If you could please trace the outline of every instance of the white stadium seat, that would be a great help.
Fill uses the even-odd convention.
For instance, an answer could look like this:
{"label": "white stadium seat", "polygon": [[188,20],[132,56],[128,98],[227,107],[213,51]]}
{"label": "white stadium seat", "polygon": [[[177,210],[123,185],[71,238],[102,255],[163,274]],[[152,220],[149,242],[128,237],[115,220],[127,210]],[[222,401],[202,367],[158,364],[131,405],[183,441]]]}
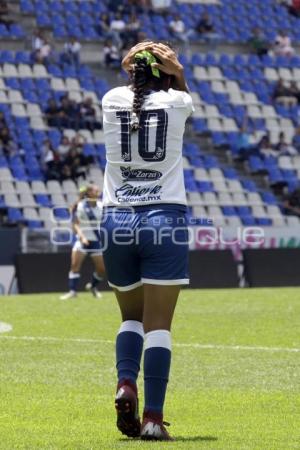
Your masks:
{"label": "white stadium seat", "polygon": [[300,68],[294,68],[292,69],[293,79],[294,81],[299,82],[300,78]]}
{"label": "white stadium seat", "polygon": [[238,127],[234,119],[229,118],[225,118],[224,117],[223,122],[224,131],[229,132],[234,132],[238,131]]}
{"label": "white stadium seat", "polygon": [[217,107],[218,106],[212,105],[206,105],[204,109],[207,118],[219,118],[221,115]]}
{"label": "white stadium seat", "polygon": [[277,70],[273,68],[265,68],[264,72],[266,79],[268,79],[270,81],[277,81],[279,80],[279,76]]}
{"label": "white stadium seat", "polygon": [[224,130],[223,125],[221,120],[217,118],[209,118],[207,122],[208,129],[212,131],[221,132]]}
{"label": "white stadium seat", "polygon": [[20,203],[22,207],[33,207],[33,208],[37,206],[33,196],[31,193],[20,193],[19,198],[20,196]]}
{"label": "white stadium seat", "polygon": [[0,91],[0,104],[4,103],[8,103],[8,97],[5,91],[1,90]]}
{"label": "white stadium seat", "polygon": [[32,181],[31,188],[33,194],[46,194],[48,193],[45,185],[43,181]]}
{"label": "white stadium seat", "polygon": [[248,198],[248,201],[249,205],[254,206],[259,206],[263,204],[261,197],[258,193],[255,192],[251,192],[247,194]]}
{"label": "white stadium seat", "polygon": [[223,80],[224,78],[224,77],[219,67],[209,67],[208,70],[208,75],[210,80]]}
{"label": "white stadium seat", "polygon": [[38,117],[42,116],[42,113],[39,105],[35,104],[28,103],[27,106],[27,115],[31,117]]}
{"label": "white stadium seat", "polygon": [[233,205],[238,206],[248,206],[248,202],[246,197],[244,193],[236,193],[236,192],[232,194],[232,197]]}
{"label": "white stadium seat", "polygon": [[194,172],[194,176],[197,181],[210,181],[210,178],[206,169],[202,168],[196,168]]}
{"label": "white stadium seat", "polygon": [[27,220],[40,220],[36,209],[35,208],[27,207],[23,209],[23,215],[26,221]]}
{"label": "white stadium seat", "polygon": [[74,101],[78,103],[82,102],[82,98],[83,98],[81,93],[77,91],[69,91],[69,96],[70,100]]}
{"label": "white stadium seat", "polygon": [[0,167],[0,178],[1,182],[6,181],[12,181],[13,179],[10,169],[5,167],[3,168]]}
{"label": "white stadium seat", "polygon": [[94,91],[88,91],[84,90],[82,91],[83,97],[84,99],[91,98],[93,103],[99,103],[99,100],[97,96]]}
{"label": "white stadium seat", "polygon": [[279,68],[278,72],[279,78],[285,81],[289,82],[293,80],[293,75],[290,69],[286,68]]}
{"label": "white stadium seat", "polygon": [[199,218],[205,218],[207,215],[205,208],[202,206],[194,206],[193,209],[193,216]]}
{"label": "white stadium seat", "polygon": [[239,193],[237,192],[243,192],[243,188],[240,181],[238,180],[227,180],[228,191],[233,192]]}
{"label": "white stadium seat", "polygon": [[11,90],[8,91],[8,102],[11,103],[24,103],[24,100],[22,95],[20,91],[11,89]]}
{"label": "white stadium seat", "polygon": [[260,107],[256,105],[249,105],[247,108],[247,114],[250,118],[254,118],[254,119],[263,117],[263,114]]}
{"label": "white stadium seat", "polygon": [[49,77],[49,75],[44,65],[40,64],[34,64],[33,69],[33,77],[36,78],[45,78]]}
{"label": "white stadium seat", "polygon": [[267,216],[267,214],[264,207],[262,206],[253,206],[252,209],[252,213],[255,218],[266,218]]}
{"label": "white stadium seat", "polygon": [[75,204],[78,199],[78,195],[74,193],[69,193],[67,194],[66,195],[66,202],[68,207],[70,207]]}
{"label": "white stadium seat", "polygon": [[11,193],[15,194],[16,192],[14,184],[12,181],[3,181],[5,180],[1,178],[1,171],[0,174],[0,194],[2,195],[6,193]]}
{"label": "white stadium seat", "polygon": [[265,119],[270,118],[277,118],[277,114],[275,108],[271,105],[262,105],[262,114]]}
{"label": "white stadium seat", "polygon": [[99,144],[104,143],[104,134],[102,130],[95,130],[93,133],[93,139],[95,144]]}
{"label": "white stadium seat", "polygon": [[268,216],[272,217],[282,217],[282,213],[280,209],[277,205],[268,205],[267,208],[267,212]]}
{"label": "white stadium seat", "polygon": [[64,196],[62,194],[56,193],[54,195],[54,192],[51,196],[52,203],[54,207],[67,207],[67,205]]}
{"label": "white stadium seat", "polygon": [[62,189],[63,193],[67,194],[74,193],[72,194],[76,194],[78,193],[78,189],[74,181],[72,180],[66,180],[62,182]]}
{"label": "white stadium seat", "polygon": [[194,76],[197,80],[201,81],[202,80],[208,80],[209,78],[208,72],[207,71],[204,67],[200,67],[196,66],[194,70]]}
{"label": "white stadium seat", "polygon": [[16,181],[15,185],[15,189],[18,194],[26,194],[24,193],[30,194],[31,192],[31,188],[28,182],[24,181]]}
{"label": "white stadium seat", "polygon": [[191,92],[191,96],[193,101],[194,106],[197,105],[199,105],[203,103],[201,99],[199,94],[196,92]]}
{"label": "white stadium seat", "polygon": [[189,161],[188,158],[184,157],[182,159],[183,164],[183,168],[185,169],[189,169],[191,166]]}
{"label": "white stadium seat", "polygon": [[232,206],[233,204],[232,198],[230,194],[227,192],[219,192],[218,197],[218,201],[219,205],[224,206]]}
{"label": "white stadium seat", "polygon": [[48,127],[44,121],[45,120],[41,117],[35,116],[37,117],[30,117],[30,120],[31,128],[38,130],[43,130],[43,131],[48,129]]}
{"label": "white stadium seat", "polygon": [[216,179],[212,180],[214,188],[215,191],[220,192],[227,192],[228,190],[228,188],[226,184],[225,179],[223,180],[219,180]]}
{"label": "white stadium seat", "polygon": [[19,77],[22,78],[31,78],[33,77],[32,70],[30,66],[26,64],[20,64],[18,67]]}
{"label": "white stadium seat", "polygon": [[209,169],[209,171],[208,171],[212,180],[214,181],[225,180],[224,175],[222,170],[218,168],[211,168],[213,169]]}
{"label": "white stadium seat", "polygon": [[11,108],[12,114],[13,116],[18,117],[27,117],[27,113],[25,108],[23,104],[14,103],[16,104],[12,104]]}
{"label": "white stadium seat", "polygon": [[57,78],[53,77],[52,79],[51,77],[51,89],[53,89],[55,91],[65,91],[66,89],[66,87],[64,82],[61,78]]}
{"label": "white stadium seat", "polygon": [[187,195],[187,199],[188,205],[193,206],[198,206],[203,204],[201,194],[198,192],[188,192]]}
{"label": "white stadium seat", "polygon": [[40,207],[39,210],[39,216],[40,220],[47,221],[51,221],[52,213],[52,209],[50,208],[44,207]]}
{"label": "white stadium seat", "polygon": [[226,217],[226,221],[228,226],[235,228],[243,226],[240,218],[236,216],[229,217]]}
{"label": "white stadium seat", "polygon": [[195,110],[193,114],[193,117],[196,118],[206,118],[207,116],[205,112],[204,107],[201,105],[196,105],[198,104],[194,105]]}
{"label": "white stadium seat", "polygon": [[291,227],[299,227],[300,223],[300,219],[296,216],[288,216],[284,219],[286,220],[286,224]]}
{"label": "white stadium seat", "polygon": [[15,65],[7,63],[6,62],[3,66],[3,75],[5,78],[9,78],[13,77],[16,78],[19,76],[18,71]]}
{"label": "white stadium seat", "polygon": [[218,205],[218,202],[216,194],[212,192],[204,192],[202,196],[203,200],[203,204],[209,206],[213,206]]}
{"label": "white stadium seat", "polygon": [[50,180],[48,181],[47,182],[47,189],[49,194],[61,194],[62,192],[61,186],[59,182],[55,180]]}
{"label": "white stadium seat", "polygon": [[21,206],[17,195],[13,193],[7,193],[4,195],[4,199],[5,203],[8,207],[13,207],[18,208]]}
{"label": "white stadium seat", "polygon": [[212,81],[211,86],[213,91],[219,93],[227,94],[227,91],[225,85],[223,81]]}
{"label": "white stadium seat", "polygon": [[66,78],[65,83],[66,89],[69,91],[81,91],[81,88],[79,83],[77,79],[71,78]]}

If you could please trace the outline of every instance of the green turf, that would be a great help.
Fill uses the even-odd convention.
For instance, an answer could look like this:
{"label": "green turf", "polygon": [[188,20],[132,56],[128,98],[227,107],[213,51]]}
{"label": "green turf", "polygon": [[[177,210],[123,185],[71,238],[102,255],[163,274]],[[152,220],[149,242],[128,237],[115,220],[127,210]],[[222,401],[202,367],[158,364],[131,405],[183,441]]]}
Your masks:
{"label": "green turf", "polygon": [[[119,325],[119,315],[112,294],[105,294],[103,300],[96,300],[84,293],[76,301],[60,302],[57,295],[0,297],[0,321],[11,323],[14,329],[9,333],[0,334],[0,450],[26,449],[31,450],[92,450],[149,448],[235,450],[243,449],[256,450],[300,449],[300,352],[289,352],[284,349],[300,348],[300,289],[196,291],[184,291],[181,295],[173,330],[174,356],[165,412],[166,419],[172,423],[170,431],[177,440],[173,443],[145,443],[123,439],[116,429],[113,399],[115,386],[114,347],[113,340]],[[54,337],[58,340],[26,339],[10,339],[14,337]],[[212,344],[220,347],[203,348],[198,345]],[[75,341],[79,338],[92,341]]]}

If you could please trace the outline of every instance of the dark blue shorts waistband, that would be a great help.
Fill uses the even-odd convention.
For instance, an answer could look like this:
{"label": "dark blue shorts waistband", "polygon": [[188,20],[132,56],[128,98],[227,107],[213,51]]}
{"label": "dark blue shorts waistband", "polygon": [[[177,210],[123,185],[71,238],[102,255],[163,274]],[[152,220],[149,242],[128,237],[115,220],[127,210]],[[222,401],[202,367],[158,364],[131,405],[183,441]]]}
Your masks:
{"label": "dark blue shorts waistband", "polygon": [[136,212],[159,211],[177,211],[185,214],[187,211],[187,206],[185,205],[180,204],[164,203],[161,203],[157,204],[152,204],[133,206],[135,205],[129,206],[106,206],[102,209],[104,213],[108,212],[113,212],[117,211],[121,213],[124,212],[129,212],[131,211]]}

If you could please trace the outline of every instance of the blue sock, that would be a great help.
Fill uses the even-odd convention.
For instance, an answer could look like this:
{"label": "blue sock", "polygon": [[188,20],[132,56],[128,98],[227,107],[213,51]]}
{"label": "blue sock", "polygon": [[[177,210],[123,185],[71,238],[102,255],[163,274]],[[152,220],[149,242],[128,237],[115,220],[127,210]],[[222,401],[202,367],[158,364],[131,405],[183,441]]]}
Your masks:
{"label": "blue sock", "polygon": [[156,330],[150,332],[145,335],[144,371],[145,408],[144,412],[145,414],[149,413],[162,414],[169,375],[171,360],[171,335],[169,331],[165,330]]}
{"label": "blue sock", "polygon": [[102,279],[103,281],[103,278],[95,272],[94,271],[92,278],[92,288],[97,288],[98,284]]}
{"label": "blue sock", "polygon": [[135,385],[140,369],[140,363],[143,349],[144,335],[143,326],[141,322],[130,320],[122,322],[116,342],[116,365],[118,373],[118,379],[119,383],[124,380],[127,380],[131,382]]}
{"label": "blue sock", "polygon": [[77,292],[79,280],[80,278],[80,274],[75,272],[70,271],[69,274],[69,290],[72,291]]}

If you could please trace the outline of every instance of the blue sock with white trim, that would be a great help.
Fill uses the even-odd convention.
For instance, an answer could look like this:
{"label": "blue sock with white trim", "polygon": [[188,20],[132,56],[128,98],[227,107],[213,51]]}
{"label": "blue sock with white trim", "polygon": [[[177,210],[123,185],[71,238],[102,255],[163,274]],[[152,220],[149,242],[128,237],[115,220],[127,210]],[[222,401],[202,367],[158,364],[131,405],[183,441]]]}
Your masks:
{"label": "blue sock with white trim", "polygon": [[95,272],[94,272],[92,276],[92,284],[91,282],[92,288],[97,288],[99,282],[103,280],[103,278]]}
{"label": "blue sock with white trim", "polygon": [[77,292],[79,280],[80,278],[80,274],[75,272],[70,271],[69,274],[69,279],[68,277],[69,285],[69,290],[75,292]]}
{"label": "blue sock with white trim", "polygon": [[116,340],[116,365],[118,373],[118,380],[119,384],[125,380],[130,382],[134,386],[136,385],[136,381],[140,370],[140,363],[143,349],[144,335],[143,324],[137,321],[129,320],[122,323]]}
{"label": "blue sock with white trim", "polygon": [[144,413],[146,416],[151,414],[162,415],[170,369],[171,361],[171,335],[169,331],[165,330],[156,330],[150,332],[145,335],[144,371],[145,408]]}

